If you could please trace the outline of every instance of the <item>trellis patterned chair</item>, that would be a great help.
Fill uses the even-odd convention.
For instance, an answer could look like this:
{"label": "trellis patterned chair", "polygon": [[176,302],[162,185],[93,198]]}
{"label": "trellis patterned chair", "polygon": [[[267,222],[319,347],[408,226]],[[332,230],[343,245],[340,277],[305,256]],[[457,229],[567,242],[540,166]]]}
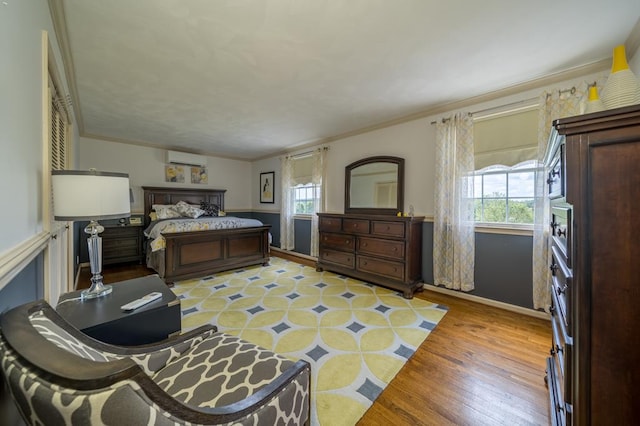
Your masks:
{"label": "trellis patterned chair", "polygon": [[4,375],[21,414],[28,424],[53,425],[63,424],[158,425],[193,424],[280,425],[309,424],[309,387],[310,365],[303,361],[294,362],[236,337],[220,333],[213,326],[206,326],[156,344],[137,347],[122,347],[105,344],[88,337],[69,324],[44,301],[37,301],[6,312],[0,320],[0,361]]}

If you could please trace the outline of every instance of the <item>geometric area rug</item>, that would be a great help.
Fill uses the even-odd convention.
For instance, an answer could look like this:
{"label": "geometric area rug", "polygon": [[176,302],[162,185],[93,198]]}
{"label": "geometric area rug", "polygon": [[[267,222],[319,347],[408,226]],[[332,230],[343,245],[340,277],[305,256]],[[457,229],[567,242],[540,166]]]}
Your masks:
{"label": "geometric area rug", "polygon": [[203,278],[178,282],[172,289],[181,300],[182,316],[182,330],[187,331],[205,324],[215,324],[221,332],[231,334],[292,359],[303,359],[311,363],[311,425],[352,425],[357,422],[447,312],[447,307],[416,298],[409,300],[403,298],[401,293],[326,271],[318,272],[313,268],[272,256],[270,266],[257,266],[223,272]]}

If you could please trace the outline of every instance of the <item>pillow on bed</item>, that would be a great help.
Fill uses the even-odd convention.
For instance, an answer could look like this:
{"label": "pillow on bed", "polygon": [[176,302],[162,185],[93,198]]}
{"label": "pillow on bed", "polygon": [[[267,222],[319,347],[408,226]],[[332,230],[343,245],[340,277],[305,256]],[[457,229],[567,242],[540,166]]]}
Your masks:
{"label": "pillow on bed", "polygon": [[218,216],[219,208],[220,207],[216,205],[206,201],[201,201],[200,206],[201,209],[205,212],[203,216]]}
{"label": "pillow on bed", "polygon": [[153,205],[154,209],[156,213],[157,219],[165,219],[178,218],[182,215],[176,210],[176,206],[171,205],[169,206]]}
{"label": "pillow on bed", "polygon": [[176,209],[180,214],[181,216],[186,217],[193,218],[197,218],[204,215],[205,211],[201,209],[196,206],[191,205],[183,201],[179,201],[176,205]]}

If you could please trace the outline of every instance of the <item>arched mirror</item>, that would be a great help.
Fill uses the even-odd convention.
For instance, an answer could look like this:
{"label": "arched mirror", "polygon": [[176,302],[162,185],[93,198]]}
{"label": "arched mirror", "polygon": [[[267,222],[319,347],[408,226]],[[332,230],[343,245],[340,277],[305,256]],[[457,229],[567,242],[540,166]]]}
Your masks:
{"label": "arched mirror", "polygon": [[389,156],[377,156],[363,159],[350,164],[345,169],[345,213],[386,214],[394,215],[403,210],[404,202],[404,158]]}

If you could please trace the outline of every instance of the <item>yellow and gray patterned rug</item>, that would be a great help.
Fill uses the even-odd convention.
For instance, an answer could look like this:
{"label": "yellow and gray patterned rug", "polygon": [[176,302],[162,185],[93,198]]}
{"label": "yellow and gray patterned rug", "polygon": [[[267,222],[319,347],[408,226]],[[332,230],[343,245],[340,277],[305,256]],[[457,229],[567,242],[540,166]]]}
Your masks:
{"label": "yellow and gray patterned rug", "polygon": [[272,258],[270,267],[259,266],[225,272],[201,279],[178,282],[172,290],[180,297],[183,314],[182,329],[186,331],[207,323],[217,325],[220,331],[232,334],[293,359],[304,359],[311,363],[312,378],[311,407],[312,425],[352,425],[361,417],[446,313],[446,307],[416,298],[407,301],[397,292],[329,272],[318,272],[313,268],[278,258]]}

